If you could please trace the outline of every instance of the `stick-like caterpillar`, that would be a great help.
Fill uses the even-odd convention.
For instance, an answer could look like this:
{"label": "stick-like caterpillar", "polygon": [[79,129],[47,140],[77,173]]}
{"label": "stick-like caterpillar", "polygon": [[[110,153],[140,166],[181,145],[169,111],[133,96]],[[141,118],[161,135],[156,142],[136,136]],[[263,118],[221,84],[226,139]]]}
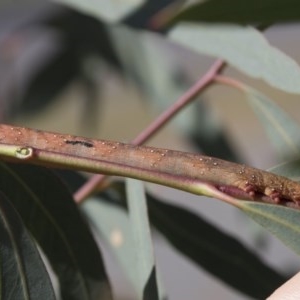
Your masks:
{"label": "stick-like caterpillar", "polygon": [[[50,153],[62,153],[70,157],[88,158],[96,161],[100,161],[109,166],[102,169],[100,173],[127,176],[133,169],[139,171],[137,178],[160,183],[155,177],[155,174],[163,173],[169,176],[185,178],[196,181],[207,182],[217,187],[225,193],[233,194],[240,190],[247,194],[250,198],[259,195],[266,196],[275,202],[286,201],[293,201],[298,205],[300,202],[300,184],[287,178],[254,168],[219,159],[201,155],[177,151],[143,146],[135,146],[117,142],[84,138],[65,134],[53,133],[36,130],[5,125],[0,125],[0,145],[13,145],[21,147],[29,147],[37,151],[44,150]],[[110,166],[118,165],[130,170],[128,171],[120,171],[110,168]],[[87,171],[96,172],[92,165],[84,168]],[[40,164],[45,164],[44,162],[40,162],[37,154],[37,160],[32,160],[33,163]],[[67,167],[63,161],[55,164],[58,166]],[[154,174],[153,176],[143,176],[144,172]],[[5,155],[1,155],[5,160]]]}

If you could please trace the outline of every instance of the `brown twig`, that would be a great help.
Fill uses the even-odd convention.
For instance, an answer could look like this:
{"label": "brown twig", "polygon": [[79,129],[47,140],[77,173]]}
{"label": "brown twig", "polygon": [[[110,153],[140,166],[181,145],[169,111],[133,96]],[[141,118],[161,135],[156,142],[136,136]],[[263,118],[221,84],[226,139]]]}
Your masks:
{"label": "brown twig", "polygon": [[[223,200],[220,193],[239,199],[250,199],[297,206],[300,202],[300,184],[296,182],[274,174],[251,167],[201,155],[171,150],[127,144],[109,141],[91,139],[75,136],[41,131],[4,125],[0,125],[0,155],[2,159],[20,163],[24,162],[52,167],[59,167],[92,172],[97,172],[108,175],[114,175],[134,178],[168,186],[197,194],[203,194],[216,197]],[[219,192],[214,194],[213,190]]]}
{"label": "brown twig", "polygon": [[[148,140],[180,111],[193,100],[209,85],[212,83],[215,77],[221,70],[225,64],[223,60],[217,60],[201,78],[188,90],[171,106],[159,116],[145,129],[131,142],[134,145],[140,145]],[[81,187],[76,192],[74,195],[74,198],[77,203],[80,203],[94,191],[103,181],[105,177],[104,175],[94,175]]]}

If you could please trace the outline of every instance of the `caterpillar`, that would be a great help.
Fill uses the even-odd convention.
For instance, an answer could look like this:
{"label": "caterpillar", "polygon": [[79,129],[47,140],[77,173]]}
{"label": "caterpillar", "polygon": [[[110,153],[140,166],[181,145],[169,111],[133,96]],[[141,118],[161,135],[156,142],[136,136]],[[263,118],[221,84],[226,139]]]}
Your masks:
{"label": "caterpillar", "polygon": [[[92,172],[99,172],[103,174],[125,176],[132,177],[152,182],[164,184],[160,177],[162,173],[170,178],[181,178],[185,180],[204,182],[210,183],[223,192],[232,195],[241,192],[250,199],[256,196],[264,196],[273,202],[290,201],[297,205],[300,201],[300,184],[287,178],[280,176],[255,168],[203,155],[145,146],[136,146],[129,144],[112,141],[92,139],[65,134],[48,132],[28,128],[0,125],[0,145],[12,145],[20,147],[29,147],[34,150],[29,155],[37,155],[36,159],[32,158],[32,163],[41,164],[46,164],[45,160],[39,152],[45,151],[50,154],[63,153],[67,158],[62,161],[56,160],[55,166],[66,167],[72,167],[76,158],[84,159],[88,158],[94,162],[84,164],[84,170]],[[5,154],[0,154],[1,158],[6,159]],[[179,184],[177,188],[186,189]]]}

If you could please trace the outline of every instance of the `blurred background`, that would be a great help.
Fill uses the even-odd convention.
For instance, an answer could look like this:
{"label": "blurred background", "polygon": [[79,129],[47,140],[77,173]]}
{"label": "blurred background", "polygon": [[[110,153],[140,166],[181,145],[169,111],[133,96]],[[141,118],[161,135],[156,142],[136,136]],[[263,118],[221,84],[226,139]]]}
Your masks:
{"label": "blurred background", "polygon": [[[55,2],[45,1],[2,1],[0,5],[0,118],[2,122],[47,130],[121,141],[130,141],[164,110],[169,106],[201,76],[205,73],[214,60],[210,57],[197,55],[170,42],[162,35],[144,30],[147,19],[170,1],[162,1],[154,8],[135,10],[120,22],[108,25]],[[265,170],[279,162],[272,147],[254,113],[247,103],[243,94],[228,87],[213,85],[154,137],[148,144],[153,146],[202,153],[248,164]],[[300,269],[299,258],[283,245],[237,210],[216,200],[197,196],[155,185],[146,184],[152,192],[163,196],[164,201],[183,205],[239,239],[250,248],[255,250],[270,265],[285,274],[292,274]],[[153,237],[159,274],[170,299],[247,299],[240,294],[217,280],[171,247],[164,238],[155,232]],[[228,66],[224,73],[238,79],[263,92],[281,106],[296,120],[300,122],[298,97],[278,91],[259,80],[251,79]],[[299,25],[290,24],[270,27],[264,34],[269,42],[300,62]],[[112,255],[102,246],[115,293],[119,299],[133,299],[129,283]]]}

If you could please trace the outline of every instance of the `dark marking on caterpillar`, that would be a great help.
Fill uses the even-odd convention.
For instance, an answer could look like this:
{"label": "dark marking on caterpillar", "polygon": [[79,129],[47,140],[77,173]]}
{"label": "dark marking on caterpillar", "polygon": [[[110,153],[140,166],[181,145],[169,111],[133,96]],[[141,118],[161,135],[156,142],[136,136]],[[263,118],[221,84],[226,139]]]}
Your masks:
{"label": "dark marking on caterpillar", "polygon": [[93,144],[85,141],[75,140],[66,140],[65,142],[66,144],[77,145],[81,145],[86,147],[91,148],[94,146]]}

